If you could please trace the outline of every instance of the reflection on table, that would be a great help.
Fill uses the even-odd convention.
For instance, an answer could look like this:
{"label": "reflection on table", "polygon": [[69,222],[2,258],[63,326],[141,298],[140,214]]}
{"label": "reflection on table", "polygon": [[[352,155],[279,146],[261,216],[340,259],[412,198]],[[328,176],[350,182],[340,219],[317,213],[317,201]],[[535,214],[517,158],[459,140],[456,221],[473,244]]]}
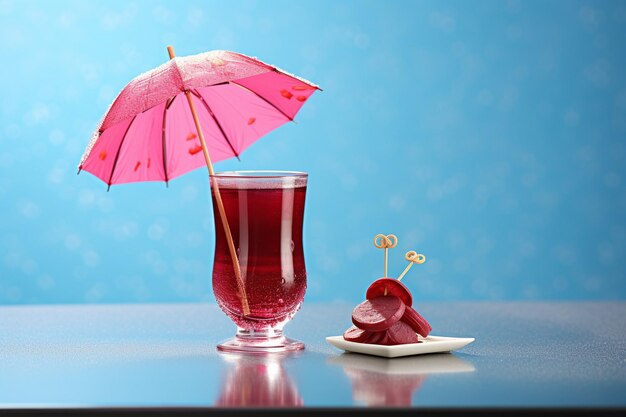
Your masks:
{"label": "reflection on table", "polygon": [[298,407],[303,405],[303,401],[299,394],[296,386],[283,367],[283,361],[289,357],[296,356],[298,354],[259,354],[219,353],[228,366],[223,379],[221,391],[215,405],[221,407]]}
{"label": "reflection on table", "polygon": [[355,353],[346,353],[328,360],[329,363],[341,365],[345,373],[350,379],[352,383],[354,401],[371,406],[411,406],[413,393],[417,391],[428,375],[437,373],[470,372],[476,370],[472,364],[450,353],[438,353],[389,359]]}

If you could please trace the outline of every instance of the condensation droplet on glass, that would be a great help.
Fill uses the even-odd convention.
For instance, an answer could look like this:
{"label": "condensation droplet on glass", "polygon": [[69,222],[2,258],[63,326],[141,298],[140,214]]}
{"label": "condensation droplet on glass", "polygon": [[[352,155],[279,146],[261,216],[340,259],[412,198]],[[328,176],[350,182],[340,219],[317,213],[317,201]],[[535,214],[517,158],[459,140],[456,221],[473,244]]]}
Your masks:
{"label": "condensation droplet on glass", "polygon": [[281,298],[279,298],[278,301],[280,304],[284,303],[284,300]]}
{"label": "condensation droplet on glass", "polygon": [[282,277],[281,280],[281,285],[284,285],[287,281],[285,277]]}
{"label": "condensation droplet on glass", "polygon": [[295,244],[293,240],[291,240],[290,245],[291,252],[293,252],[295,248]]}

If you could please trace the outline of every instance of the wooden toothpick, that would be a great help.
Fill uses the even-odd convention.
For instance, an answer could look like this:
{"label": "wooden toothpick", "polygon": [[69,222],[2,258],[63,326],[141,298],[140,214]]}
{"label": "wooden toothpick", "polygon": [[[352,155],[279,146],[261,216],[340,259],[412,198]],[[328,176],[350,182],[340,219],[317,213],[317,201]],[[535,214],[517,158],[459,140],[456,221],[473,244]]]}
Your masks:
{"label": "wooden toothpick", "polygon": [[387,277],[388,265],[388,249],[397,246],[398,240],[396,236],[392,234],[386,235],[381,234],[377,234],[374,239],[374,243],[375,247],[384,249],[384,277]]}
{"label": "wooden toothpick", "polygon": [[405,254],[405,259],[410,263],[400,275],[398,278],[399,282],[414,264],[423,264],[426,260],[426,259],[425,255],[416,253],[415,251],[410,251]]}

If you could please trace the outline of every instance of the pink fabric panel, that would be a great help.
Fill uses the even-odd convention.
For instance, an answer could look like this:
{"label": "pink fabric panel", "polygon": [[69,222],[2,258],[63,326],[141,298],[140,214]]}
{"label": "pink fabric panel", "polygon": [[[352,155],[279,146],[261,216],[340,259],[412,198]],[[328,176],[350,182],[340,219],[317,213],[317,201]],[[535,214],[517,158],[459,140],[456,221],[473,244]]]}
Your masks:
{"label": "pink fabric panel", "polygon": [[101,128],[106,129],[122,120],[147,110],[165,101],[169,98],[179,93],[184,87],[178,69],[173,61],[168,61],[153,70],[141,74],[130,81],[117,96],[107,112],[106,116],[102,122]]}
{"label": "pink fabric panel", "polygon": [[197,90],[205,100],[219,122],[226,135],[233,145],[239,155],[254,142],[272,130],[286,123],[290,120],[271,105],[256,95],[245,89],[233,84],[228,84],[203,88]]}
{"label": "pink fabric panel", "polygon": [[113,175],[113,184],[117,184],[141,181],[165,181],[165,176],[163,165],[162,140],[162,130],[163,112],[165,108],[165,102],[145,112],[138,114],[128,130],[125,138],[121,144],[120,154]]}
{"label": "pink fabric panel", "polygon": [[215,50],[194,55],[177,57],[149,71],[143,73],[131,80],[120,93],[109,109],[101,127],[105,129],[123,120],[136,114],[147,110],[185,90],[202,86],[213,85],[235,79],[243,78],[273,70],[267,64],[247,56],[229,51]]}
{"label": "pink fabric panel", "polygon": [[119,146],[123,136],[132,119],[128,119],[109,128],[99,135],[96,140],[91,144],[94,146],[86,151],[88,154],[82,165],[81,169],[89,172],[108,184],[113,166]]}
{"label": "pink fabric panel", "polygon": [[[179,94],[166,113],[166,146],[168,175],[170,179],[174,178],[192,170],[206,165],[200,142],[185,94]],[[192,95],[192,99],[202,128],[211,159],[213,163],[229,158],[234,157],[234,153],[223,137],[212,118],[199,99]]]}
{"label": "pink fabric panel", "polygon": [[259,60],[245,55],[228,51],[218,50],[195,55],[175,58],[185,88],[192,89],[223,83],[231,80],[249,77],[255,75],[270,71],[274,68]]}
{"label": "pink fabric panel", "polygon": [[306,101],[317,89],[317,88],[291,76],[278,71],[273,71],[233,81],[255,92],[261,96],[283,112],[289,117],[293,119],[302,106]]}

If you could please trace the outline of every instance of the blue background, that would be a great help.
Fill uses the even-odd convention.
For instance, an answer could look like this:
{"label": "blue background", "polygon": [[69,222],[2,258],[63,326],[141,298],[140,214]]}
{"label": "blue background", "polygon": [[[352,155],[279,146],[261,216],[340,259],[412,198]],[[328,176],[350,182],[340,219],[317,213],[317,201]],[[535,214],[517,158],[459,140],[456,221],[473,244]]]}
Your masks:
{"label": "blue background", "polygon": [[395,275],[405,267],[404,253],[412,248],[428,256],[425,264],[414,267],[404,281],[422,300],[493,299],[625,299],[626,250],[626,3],[617,1],[489,1],[141,2],[26,2],[0,1],[1,94],[0,99],[0,304],[38,303],[214,301],[210,279],[214,234],[206,170],[197,170],[172,181],[168,190],[162,183],[140,183],[114,186],[108,194],[104,183],[87,173],[76,176],[76,168],[94,128],[119,90],[133,77],[167,60],[166,46],[172,44],[180,56],[218,48],[249,54],[315,82],[324,89],[309,100],[292,123],[269,133],[242,155],[242,161],[223,161],[215,169],[284,169],[310,172],[304,240],[309,281],[306,301],[361,300],[368,282],[382,274],[382,253],[371,245],[376,233],[395,233],[401,242],[390,254],[390,274]]}

